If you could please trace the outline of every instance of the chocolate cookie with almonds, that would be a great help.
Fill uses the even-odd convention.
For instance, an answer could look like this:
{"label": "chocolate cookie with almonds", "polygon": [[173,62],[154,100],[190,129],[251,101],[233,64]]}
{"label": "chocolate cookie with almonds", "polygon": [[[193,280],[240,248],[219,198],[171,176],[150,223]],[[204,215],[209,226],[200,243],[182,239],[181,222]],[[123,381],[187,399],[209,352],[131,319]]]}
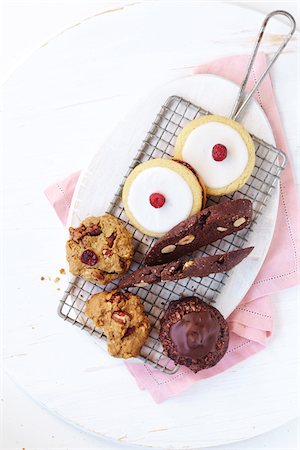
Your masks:
{"label": "chocolate cookie with almonds", "polygon": [[80,276],[87,280],[94,282],[101,285],[105,285],[117,278],[128,270],[131,264],[134,249],[131,235],[120,220],[111,215],[107,214],[99,217],[87,217],[77,228],[69,227],[70,238],[67,242],[66,247],[66,253],[70,272],[75,275]]}
{"label": "chocolate cookie with almonds", "polygon": [[102,327],[108,342],[108,350],[111,355],[115,357],[128,358],[138,356],[142,347],[147,339],[150,326],[150,321],[145,315],[143,306],[139,297],[129,292],[124,293],[119,289],[109,292],[102,292],[93,295],[87,302],[85,313],[93,321],[96,326]]}
{"label": "chocolate cookie with almonds", "polygon": [[205,277],[213,273],[219,273],[226,272],[232,269],[250,254],[254,247],[249,247],[214,255],[188,259],[180,259],[172,262],[154,266],[146,266],[138,268],[137,270],[127,275],[118,283],[119,288],[140,287],[151,284],[170,281],[174,281],[186,278],[197,277]]}
{"label": "chocolate cookie with almonds", "polygon": [[179,223],[174,227],[154,244],[147,254],[144,260],[144,265],[155,265],[170,262],[195,251],[204,246],[233,233],[241,230],[251,223],[253,213],[251,200],[246,199],[239,199],[222,202],[209,207]]}

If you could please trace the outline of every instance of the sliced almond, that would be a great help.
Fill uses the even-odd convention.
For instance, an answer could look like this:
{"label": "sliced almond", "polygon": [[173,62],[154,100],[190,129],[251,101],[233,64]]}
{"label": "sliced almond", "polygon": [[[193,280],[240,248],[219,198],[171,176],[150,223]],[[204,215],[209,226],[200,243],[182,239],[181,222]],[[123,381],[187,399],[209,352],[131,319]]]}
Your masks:
{"label": "sliced almond", "polygon": [[217,230],[221,232],[227,231],[227,228],[221,227],[217,227]]}
{"label": "sliced almond", "polygon": [[246,221],[247,220],[243,217],[242,217],[240,218],[239,218],[233,223],[234,227],[238,227],[245,223]]}
{"label": "sliced almond", "polygon": [[194,261],[190,260],[184,263],[186,264],[183,265],[183,269],[190,267],[194,265]]}
{"label": "sliced almond", "polygon": [[161,250],[161,253],[165,254],[173,252],[176,248],[176,246],[174,245],[169,245],[165,247]]}
{"label": "sliced almond", "polygon": [[180,245],[186,245],[192,243],[195,238],[196,237],[192,234],[188,234],[190,235],[185,236],[179,240],[177,244]]}
{"label": "sliced almond", "polygon": [[142,287],[147,286],[150,284],[142,281],[141,282],[134,285],[136,287]]}

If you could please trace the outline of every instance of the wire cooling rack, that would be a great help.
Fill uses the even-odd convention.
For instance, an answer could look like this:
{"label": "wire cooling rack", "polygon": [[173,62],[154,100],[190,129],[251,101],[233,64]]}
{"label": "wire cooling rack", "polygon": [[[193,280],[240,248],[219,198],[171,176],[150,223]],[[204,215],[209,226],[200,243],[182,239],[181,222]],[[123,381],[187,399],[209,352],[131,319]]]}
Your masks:
{"label": "wire cooling rack", "polygon": [[[107,212],[121,219],[127,228],[133,235],[135,247],[134,259],[130,272],[136,270],[140,265],[147,251],[155,240],[138,231],[129,223],[124,210],[121,197],[124,183],[128,175],[135,166],[152,158],[170,158],[178,135],[184,126],[190,121],[200,116],[211,113],[178,96],[173,96],[168,98],[160,110],[139,150],[112,201]],[[151,328],[147,342],[143,347],[139,358],[166,373],[174,373],[179,368],[173,362],[163,354],[163,350],[158,338],[159,330],[159,322],[170,300],[177,299],[181,296],[198,295],[209,303],[214,303],[217,296],[227,281],[228,273],[212,274],[203,278],[192,278],[142,287],[131,288],[131,291],[141,297],[145,310],[151,321]],[[252,135],[256,150],[256,164],[251,176],[246,184],[238,191],[232,194],[220,197],[208,197],[207,206],[230,199],[247,198],[253,202],[254,219],[250,227],[206,246],[196,253],[196,255],[212,255],[218,252],[226,252],[242,248],[247,242],[247,237],[256,226],[257,220],[268,200],[286,164],[286,156],[282,151]],[[87,331],[103,341],[107,339],[100,328],[95,327],[92,321],[84,315],[85,302],[93,294],[104,290],[104,288],[78,277],[73,277],[59,305],[58,314],[65,320]],[[111,290],[117,287],[117,283],[113,282],[106,286],[105,290]]]}

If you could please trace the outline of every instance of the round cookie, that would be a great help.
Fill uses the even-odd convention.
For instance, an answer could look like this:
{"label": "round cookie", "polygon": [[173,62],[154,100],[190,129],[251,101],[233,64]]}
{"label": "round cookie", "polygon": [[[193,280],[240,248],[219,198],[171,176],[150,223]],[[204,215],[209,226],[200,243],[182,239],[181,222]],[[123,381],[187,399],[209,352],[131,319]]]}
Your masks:
{"label": "round cookie", "polygon": [[252,138],[243,126],[239,123],[226,117],[215,115],[207,115],[198,118],[190,122],[179,134],[175,144],[174,157],[176,159],[185,161],[192,165],[203,181],[208,195],[221,196],[239,190],[248,180],[253,170],[255,163],[255,147]]}
{"label": "round cookie", "polygon": [[167,355],[178,364],[186,366],[196,373],[199,371],[216,365],[225,354],[229,343],[229,329],[226,321],[218,310],[196,297],[184,297],[180,300],[170,302],[169,306],[161,322],[161,326],[159,338]]}
{"label": "round cookie", "polygon": [[150,321],[145,315],[143,306],[139,297],[129,292],[123,293],[120,289],[109,292],[103,292],[95,294],[87,301],[87,305],[85,310],[85,314],[92,319],[96,326],[102,327],[107,338],[108,350],[111,355],[115,357],[128,358],[138,356],[142,347],[147,339],[150,326]]}
{"label": "round cookie", "polygon": [[76,228],[69,227],[70,239],[67,241],[66,248],[67,261],[69,262],[69,269],[71,273],[98,284],[105,285],[117,278],[128,270],[132,261],[133,251],[132,236],[126,229],[120,220],[111,215],[107,214],[99,217],[88,217]]}
{"label": "round cookie", "polygon": [[171,159],[151,159],[150,160],[135,167],[128,177],[124,185],[122,196],[125,211],[131,223],[143,233],[150,236],[159,237],[163,235],[179,222],[196,213],[203,207],[203,190],[196,176],[190,169],[179,163]]}

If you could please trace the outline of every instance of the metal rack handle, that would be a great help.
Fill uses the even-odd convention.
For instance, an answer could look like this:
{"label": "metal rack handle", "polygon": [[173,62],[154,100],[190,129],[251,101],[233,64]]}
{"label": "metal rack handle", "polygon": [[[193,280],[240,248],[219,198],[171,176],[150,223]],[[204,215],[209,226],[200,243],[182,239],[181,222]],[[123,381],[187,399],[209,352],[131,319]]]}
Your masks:
{"label": "metal rack handle", "polygon": [[[245,108],[256,90],[259,86],[281,53],[291,38],[296,28],[296,23],[294,18],[291,14],[286,11],[282,10],[273,11],[266,16],[263,22],[260,30],[248,65],[246,74],[241,86],[233,109],[230,117],[236,121],[237,118]],[[284,16],[288,18],[290,23],[290,30],[277,51],[274,56],[269,63],[266,69],[254,85],[250,92],[249,92],[245,98],[245,88],[248,81],[251,70],[265,31],[267,25],[270,19],[274,16],[278,16],[279,15]]]}

